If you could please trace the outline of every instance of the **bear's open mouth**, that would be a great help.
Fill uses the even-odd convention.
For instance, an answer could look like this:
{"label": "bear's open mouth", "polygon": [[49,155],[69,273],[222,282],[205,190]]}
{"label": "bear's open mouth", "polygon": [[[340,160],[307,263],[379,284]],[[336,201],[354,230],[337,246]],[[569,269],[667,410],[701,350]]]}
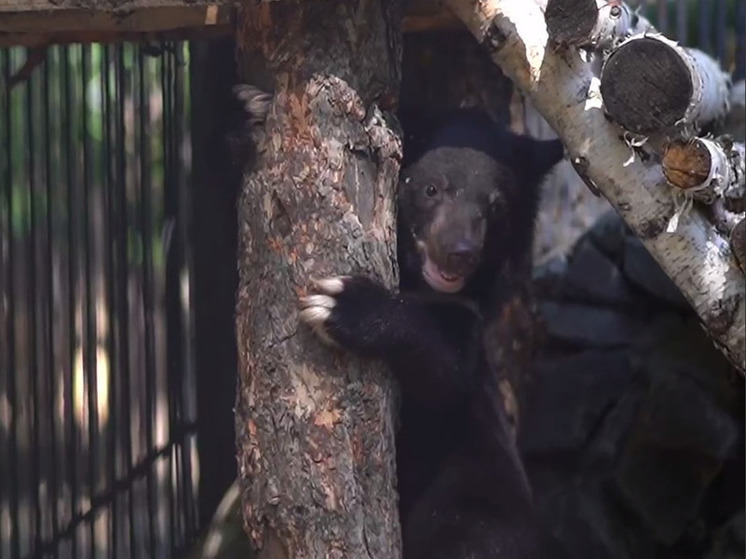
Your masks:
{"label": "bear's open mouth", "polygon": [[431,287],[437,291],[445,293],[455,293],[459,291],[463,288],[465,282],[465,278],[461,276],[449,274],[443,271],[426,255],[422,271],[424,279]]}

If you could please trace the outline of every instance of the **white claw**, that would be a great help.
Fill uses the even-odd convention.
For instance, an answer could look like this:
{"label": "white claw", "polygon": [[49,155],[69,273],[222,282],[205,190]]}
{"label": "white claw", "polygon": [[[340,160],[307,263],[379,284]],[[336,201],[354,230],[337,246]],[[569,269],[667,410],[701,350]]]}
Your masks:
{"label": "white claw", "polygon": [[347,276],[337,276],[320,279],[310,279],[311,284],[321,293],[304,296],[299,299],[301,309],[299,313],[300,320],[310,326],[323,343],[333,347],[340,348],[339,344],[330,336],[326,329],[326,325],[337,302],[334,296],[340,294],[344,289],[344,281]]}
{"label": "white claw", "polygon": [[321,295],[318,294],[314,295],[309,295],[301,298],[300,300],[302,308],[315,307],[321,307],[327,309],[333,309],[336,305],[336,301],[334,298],[327,295]]}
{"label": "white claw", "polygon": [[[326,322],[331,314],[331,310],[323,306],[309,306],[299,312],[299,316],[301,321],[309,325],[322,342],[333,347],[338,347],[338,345],[327,332],[325,326]],[[319,295],[314,297],[322,297],[328,299],[328,297]]]}
{"label": "white claw", "polygon": [[336,277],[332,277],[320,279],[310,279],[311,283],[320,291],[329,295],[336,295],[340,293],[344,290],[344,280],[347,276],[338,276]]}
{"label": "white claw", "polygon": [[331,314],[331,310],[327,308],[319,306],[311,306],[301,310],[299,313],[300,319],[304,322],[313,326],[322,325],[328,320]]}
{"label": "white claw", "polygon": [[238,99],[243,102],[245,112],[249,115],[251,119],[257,123],[263,122],[268,112],[270,103],[272,99],[272,95],[250,84],[236,84],[233,88],[234,96]]}

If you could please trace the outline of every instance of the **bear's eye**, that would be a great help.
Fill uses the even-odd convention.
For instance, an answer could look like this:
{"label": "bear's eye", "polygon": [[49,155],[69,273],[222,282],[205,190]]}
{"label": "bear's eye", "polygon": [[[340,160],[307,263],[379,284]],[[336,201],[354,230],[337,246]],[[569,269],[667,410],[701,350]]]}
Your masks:
{"label": "bear's eye", "polygon": [[438,194],[437,193],[437,188],[433,185],[432,184],[428,184],[425,188],[425,194],[426,196],[431,198]]}

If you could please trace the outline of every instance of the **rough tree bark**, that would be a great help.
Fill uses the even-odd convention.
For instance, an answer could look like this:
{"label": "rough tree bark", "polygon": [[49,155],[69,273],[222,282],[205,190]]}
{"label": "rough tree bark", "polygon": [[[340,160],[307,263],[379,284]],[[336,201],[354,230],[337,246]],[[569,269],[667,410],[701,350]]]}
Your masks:
{"label": "rough tree bark", "polygon": [[718,346],[741,372],[746,371],[746,285],[729,245],[699,211],[691,211],[681,216],[675,233],[667,233],[668,226],[678,209],[672,190],[665,182],[660,165],[643,161],[623,140],[619,128],[610,123],[604,113],[598,78],[594,76],[590,64],[575,49],[554,49],[550,43],[540,3],[521,0],[446,0],[446,4],[452,9],[502,69],[527,96],[562,139],[579,174],[605,196],[687,298]]}
{"label": "rough tree bark", "polygon": [[274,89],[254,170],[247,176],[239,201],[239,285],[236,316],[239,370],[236,422],[240,480],[246,529],[263,558],[397,558],[401,552],[396,502],[393,436],[394,392],[384,367],[324,348],[297,320],[297,298],[305,293],[310,278],[355,272],[370,274],[390,286],[396,285],[394,190],[401,154],[401,141],[390,128],[383,111],[391,109],[398,93],[401,47],[399,10],[395,0],[324,0],[319,2],[246,4],[239,14],[237,45],[243,81]]}

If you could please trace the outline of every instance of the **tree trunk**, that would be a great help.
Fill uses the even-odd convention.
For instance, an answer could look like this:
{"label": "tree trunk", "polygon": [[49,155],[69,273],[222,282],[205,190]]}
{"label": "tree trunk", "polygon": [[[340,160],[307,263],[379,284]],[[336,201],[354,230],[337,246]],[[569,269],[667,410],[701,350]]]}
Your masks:
{"label": "tree trunk", "polygon": [[382,365],[364,361],[324,348],[297,320],[297,298],[306,292],[309,278],[348,273],[367,273],[391,287],[396,286],[394,189],[402,147],[382,112],[393,107],[399,88],[401,46],[399,6],[388,0],[324,1],[287,4],[273,3],[245,5],[239,15],[238,57],[243,81],[273,89],[273,96],[258,148],[256,166],[246,178],[239,200],[239,284],[236,319],[239,366],[236,424],[240,479],[246,528],[262,558],[397,558],[400,554],[400,535],[396,503],[393,435],[394,395],[391,382]]}
{"label": "tree trunk", "polygon": [[[578,173],[597,188],[610,202],[689,301],[717,345],[742,373],[746,370],[746,289],[744,278],[727,241],[720,236],[711,222],[697,209],[681,214],[671,187],[666,184],[660,165],[646,162],[622,139],[620,130],[607,120],[597,79],[590,66],[575,49],[554,49],[550,43],[543,13],[537,3],[520,0],[446,0],[446,5],[452,9],[502,69],[526,95],[563,141]],[[672,233],[670,226],[676,218],[679,224]]]}

